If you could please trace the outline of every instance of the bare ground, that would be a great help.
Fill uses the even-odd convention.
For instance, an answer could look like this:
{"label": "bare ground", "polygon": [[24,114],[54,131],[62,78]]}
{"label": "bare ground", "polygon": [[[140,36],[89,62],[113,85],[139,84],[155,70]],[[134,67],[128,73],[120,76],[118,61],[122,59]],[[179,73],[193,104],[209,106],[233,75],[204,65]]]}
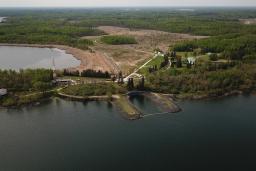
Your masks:
{"label": "bare ground", "polygon": [[127,74],[133,70],[139,64],[153,56],[153,52],[155,48],[159,48],[164,51],[168,50],[169,46],[174,44],[180,41],[187,40],[206,38],[205,36],[194,36],[186,34],[172,33],[165,32],[161,31],[151,30],[133,29],[111,26],[101,26],[96,29],[101,30],[110,35],[126,35],[134,37],[138,43],[133,45],[108,45],[101,43],[100,38],[102,36],[89,36],[83,38],[89,39],[94,41],[95,45],[92,49],[96,52],[107,55],[108,57],[113,59],[119,67],[123,73]]}
{"label": "bare ground", "polygon": [[56,48],[67,51],[65,52],[71,54],[81,62],[80,66],[70,69],[76,69],[80,71],[88,69],[107,71],[111,73],[117,73],[121,70],[126,76],[135,68],[140,64],[152,57],[153,57],[153,52],[155,48],[159,48],[165,51],[170,47],[168,46],[180,41],[205,38],[205,36],[194,36],[186,34],[170,33],[161,31],[151,30],[144,30],[132,29],[110,26],[101,26],[97,29],[101,30],[110,35],[129,35],[134,37],[138,43],[133,45],[108,45],[101,43],[100,38],[102,36],[89,36],[83,38],[89,39],[94,41],[95,45],[90,48],[94,51],[92,52],[83,50],[63,45],[58,45],[20,44],[0,44],[0,45],[11,46],[41,47],[42,48]]}

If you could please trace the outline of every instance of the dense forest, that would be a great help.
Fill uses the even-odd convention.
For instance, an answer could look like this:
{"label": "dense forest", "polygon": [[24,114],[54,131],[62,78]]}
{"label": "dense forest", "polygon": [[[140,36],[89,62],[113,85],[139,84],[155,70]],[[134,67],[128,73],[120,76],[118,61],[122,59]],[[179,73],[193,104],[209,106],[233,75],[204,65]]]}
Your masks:
{"label": "dense forest", "polygon": [[224,58],[229,58],[235,60],[235,59],[252,60],[256,60],[256,34],[225,34],[227,35],[222,35],[205,39],[190,41],[185,42],[181,43],[175,45],[173,49],[175,51],[188,52],[192,52],[197,49],[200,48],[200,53],[221,53],[220,57]]}
{"label": "dense forest", "polygon": [[205,95],[208,97],[216,97],[233,91],[234,90],[239,90],[245,92],[249,92],[255,88],[256,80],[256,65],[243,64],[245,65],[238,65],[230,69],[222,70],[209,71],[200,67],[198,68],[187,70],[187,72],[179,72],[176,68],[163,72],[156,72],[150,75],[148,79],[148,83],[147,87],[151,90],[158,92],[176,94],[182,94],[180,95],[189,94]]}
{"label": "dense forest", "polygon": [[12,70],[0,70],[0,87],[3,88],[8,88],[8,95],[1,98],[0,99],[0,106],[10,107],[11,106],[17,106],[25,104],[29,104],[33,102],[37,102],[40,99],[46,98],[51,96],[52,92],[46,90],[49,90],[53,88],[53,84],[52,83],[53,77],[52,70],[42,69],[27,69],[25,70],[20,70],[19,72]]}
{"label": "dense forest", "polygon": [[256,18],[256,13],[254,8],[243,8],[239,9],[233,8],[196,8],[191,11],[180,11],[179,9],[171,8],[167,8],[153,9],[149,8],[135,9],[110,8],[102,9],[32,9],[24,9],[0,8],[0,16],[4,16],[8,17],[7,22],[0,24],[0,43],[22,43],[59,44],[67,45],[84,49],[88,49],[88,46],[93,44],[93,42],[89,40],[83,39],[80,37],[87,36],[101,35],[105,33],[96,29],[97,26],[108,25],[128,27],[132,29],[137,28],[152,29],[161,30],[169,32],[187,33],[191,34],[200,35],[216,36],[226,34],[256,34],[256,26],[242,24],[238,19]]}
{"label": "dense forest", "polygon": [[0,11],[0,16],[4,16],[8,17],[7,23],[1,25],[0,30],[0,42],[18,42],[33,43],[37,42],[42,43],[55,43],[76,44],[80,37],[84,36],[104,34],[95,28],[96,26],[107,25],[122,26],[132,28],[141,28],[161,30],[171,32],[188,33],[198,35],[208,35],[212,36],[224,34],[236,33],[249,34],[247,33],[256,34],[256,29],[255,25],[244,25],[238,19],[256,18],[256,14],[254,8],[199,8],[194,8],[194,11],[180,11],[179,9],[171,8],[149,9],[151,8],[133,9],[112,8],[100,9],[18,9],[6,9],[2,8]]}

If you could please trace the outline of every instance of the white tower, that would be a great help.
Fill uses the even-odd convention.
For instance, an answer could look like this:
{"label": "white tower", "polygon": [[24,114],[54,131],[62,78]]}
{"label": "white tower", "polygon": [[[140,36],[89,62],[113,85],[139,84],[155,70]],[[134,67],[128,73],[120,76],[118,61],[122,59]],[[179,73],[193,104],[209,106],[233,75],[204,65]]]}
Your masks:
{"label": "white tower", "polygon": [[52,57],[52,66],[53,74],[53,78],[54,80],[57,76],[56,71],[56,67],[54,57]]}

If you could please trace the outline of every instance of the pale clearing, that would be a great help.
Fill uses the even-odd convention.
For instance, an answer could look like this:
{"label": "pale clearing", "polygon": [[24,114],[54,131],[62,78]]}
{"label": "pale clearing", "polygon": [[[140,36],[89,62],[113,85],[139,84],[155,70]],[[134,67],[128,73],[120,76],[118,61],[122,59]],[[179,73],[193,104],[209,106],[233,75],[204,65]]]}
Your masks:
{"label": "pale clearing", "polygon": [[131,36],[135,38],[138,44],[128,45],[109,45],[105,44],[100,41],[101,36],[88,36],[83,38],[93,40],[95,45],[91,47],[96,54],[100,55],[104,58],[110,59],[110,64],[114,61],[116,66],[115,71],[121,70],[126,75],[135,69],[137,66],[150,58],[154,57],[153,56],[154,49],[158,48],[166,52],[171,44],[172,45],[180,41],[197,39],[206,38],[206,36],[194,36],[186,34],[172,33],[165,32],[161,31],[140,29],[133,29],[111,26],[101,26],[96,28],[103,31],[109,35],[122,35]]}

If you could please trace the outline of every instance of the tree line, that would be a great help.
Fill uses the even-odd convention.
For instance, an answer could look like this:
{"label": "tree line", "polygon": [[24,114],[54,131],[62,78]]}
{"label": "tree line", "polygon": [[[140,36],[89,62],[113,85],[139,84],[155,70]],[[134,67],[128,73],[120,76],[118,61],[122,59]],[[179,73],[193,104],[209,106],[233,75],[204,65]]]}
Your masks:
{"label": "tree line", "polygon": [[52,70],[44,69],[27,69],[18,71],[12,70],[0,70],[0,86],[1,88],[5,88],[12,91],[23,91],[34,90],[43,91],[47,89],[51,88],[52,84],[51,82],[53,78]]}
{"label": "tree line", "polygon": [[220,53],[220,57],[227,59],[238,60],[248,59],[252,59],[252,58],[256,59],[256,35],[254,34],[230,34],[226,35],[223,35],[215,37],[211,37],[206,39],[189,41],[176,44],[173,48],[176,51],[181,51],[192,52],[196,49],[200,49],[201,53]]}
{"label": "tree line", "polygon": [[65,76],[75,76],[88,77],[103,78],[110,78],[111,76],[111,74],[107,71],[103,72],[100,70],[96,71],[91,69],[84,70],[80,73],[78,70],[74,71],[66,69],[64,69],[63,74]]}

